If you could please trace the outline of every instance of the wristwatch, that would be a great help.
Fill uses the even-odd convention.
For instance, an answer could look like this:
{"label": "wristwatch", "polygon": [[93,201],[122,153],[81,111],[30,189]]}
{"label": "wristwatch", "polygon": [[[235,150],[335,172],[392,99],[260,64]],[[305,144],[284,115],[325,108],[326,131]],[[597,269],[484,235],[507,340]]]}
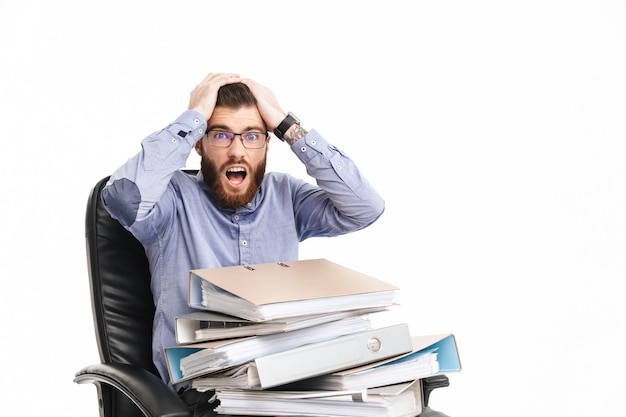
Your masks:
{"label": "wristwatch", "polygon": [[288,129],[294,124],[300,124],[300,120],[292,113],[289,111],[287,115],[279,125],[275,128],[273,133],[282,141],[284,141],[283,137]]}

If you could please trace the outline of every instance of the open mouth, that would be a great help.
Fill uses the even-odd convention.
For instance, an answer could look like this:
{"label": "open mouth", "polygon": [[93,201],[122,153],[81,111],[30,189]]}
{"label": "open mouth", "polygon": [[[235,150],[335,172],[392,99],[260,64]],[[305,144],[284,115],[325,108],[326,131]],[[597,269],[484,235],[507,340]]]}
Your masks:
{"label": "open mouth", "polygon": [[243,183],[247,175],[246,170],[242,167],[233,167],[226,170],[226,175],[228,180],[232,185],[237,186]]}

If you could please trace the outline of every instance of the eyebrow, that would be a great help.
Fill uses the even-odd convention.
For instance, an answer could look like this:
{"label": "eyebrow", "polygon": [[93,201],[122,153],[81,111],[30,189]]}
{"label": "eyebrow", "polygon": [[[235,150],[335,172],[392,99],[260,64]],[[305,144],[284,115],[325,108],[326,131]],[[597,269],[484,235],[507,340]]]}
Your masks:
{"label": "eyebrow", "polygon": [[[207,131],[209,130],[213,130],[218,129],[234,133],[228,126],[220,124],[216,124],[218,125],[213,125],[209,127],[207,127]],[[265,129],[262,128],[257,126],[248,126],[242,131],[244,132],[248,132],[252,131],[257,132],[265,132]]]}

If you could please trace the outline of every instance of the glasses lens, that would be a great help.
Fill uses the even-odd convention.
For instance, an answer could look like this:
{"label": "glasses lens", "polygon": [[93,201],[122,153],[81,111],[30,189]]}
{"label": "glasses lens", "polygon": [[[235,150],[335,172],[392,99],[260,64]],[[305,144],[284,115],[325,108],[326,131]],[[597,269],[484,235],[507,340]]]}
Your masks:
{"label": "glasses lens", "polygon": [[245,147],[254,149],[263,147],[265,142],[265,134],[257,132],[249,132],[241,135],[242,141]]}
{"label": "glasses lens", "polygon": [[209,131],[208,134],[209,142],[212,146],[221,147],[229,147],[232,141],[234,134],[228,132],[220,131]]}

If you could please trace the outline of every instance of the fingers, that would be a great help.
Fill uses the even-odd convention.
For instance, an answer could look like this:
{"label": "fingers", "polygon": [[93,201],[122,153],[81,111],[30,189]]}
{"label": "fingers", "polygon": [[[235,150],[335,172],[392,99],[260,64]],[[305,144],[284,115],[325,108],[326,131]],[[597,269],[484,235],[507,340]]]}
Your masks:
{"label": "fingers", "polygon": [[206,120],[209,119],[214,109],[217,97],[217,93],[220,87],[226,84],[241,82],[241,78],[239,74],[233,73],[209,73],[194,89],[190,94],[189,109],[195,110],[203,114]]}
{"label": "fingers", "polygon": [[257,99],[261,96],[268,95],[266,94],[271,94],[271,92],[268,88],[263,86],[255,81],[249,78],[242,78],[240,83],[246,84]]}
{"label": "fingers", "polygon": [[200,84],[207,83],[213,83],[211,82],[219,83],[222,85],[235,82],[240,82],[241,78],[239,74],[235,73],[209,73]]}
{"label": "fingers", "polygon": [[253,87],[259,84],[255,82],[255,81],[249,78],[243,78],[242,77],[241,82],[245,84],[252,90]]}
{"label": "fingers", "polygon": [[287,113],[282,109],[272,91],[266,87],[249,78],[242,78],[238,73],[209,73],[195,88],[190,95],[189,109],[195,110],[203,114],[206,121],[210,118],[215,107],[218,91],[221,86],[228,84],[240,82],[246,84],[250,89],[257,101],[257,107],[268,128],[272,130],[280,123]]}
{"label": "fingers", "polygon": [[267,127],[272,131],[282,120],[286,114],[282,109],[272,91],[268,88],[254,81],[254,80],[245,78],[240,81],[247,85],[257,100],[257,106],[261,115],[265,122]]}

